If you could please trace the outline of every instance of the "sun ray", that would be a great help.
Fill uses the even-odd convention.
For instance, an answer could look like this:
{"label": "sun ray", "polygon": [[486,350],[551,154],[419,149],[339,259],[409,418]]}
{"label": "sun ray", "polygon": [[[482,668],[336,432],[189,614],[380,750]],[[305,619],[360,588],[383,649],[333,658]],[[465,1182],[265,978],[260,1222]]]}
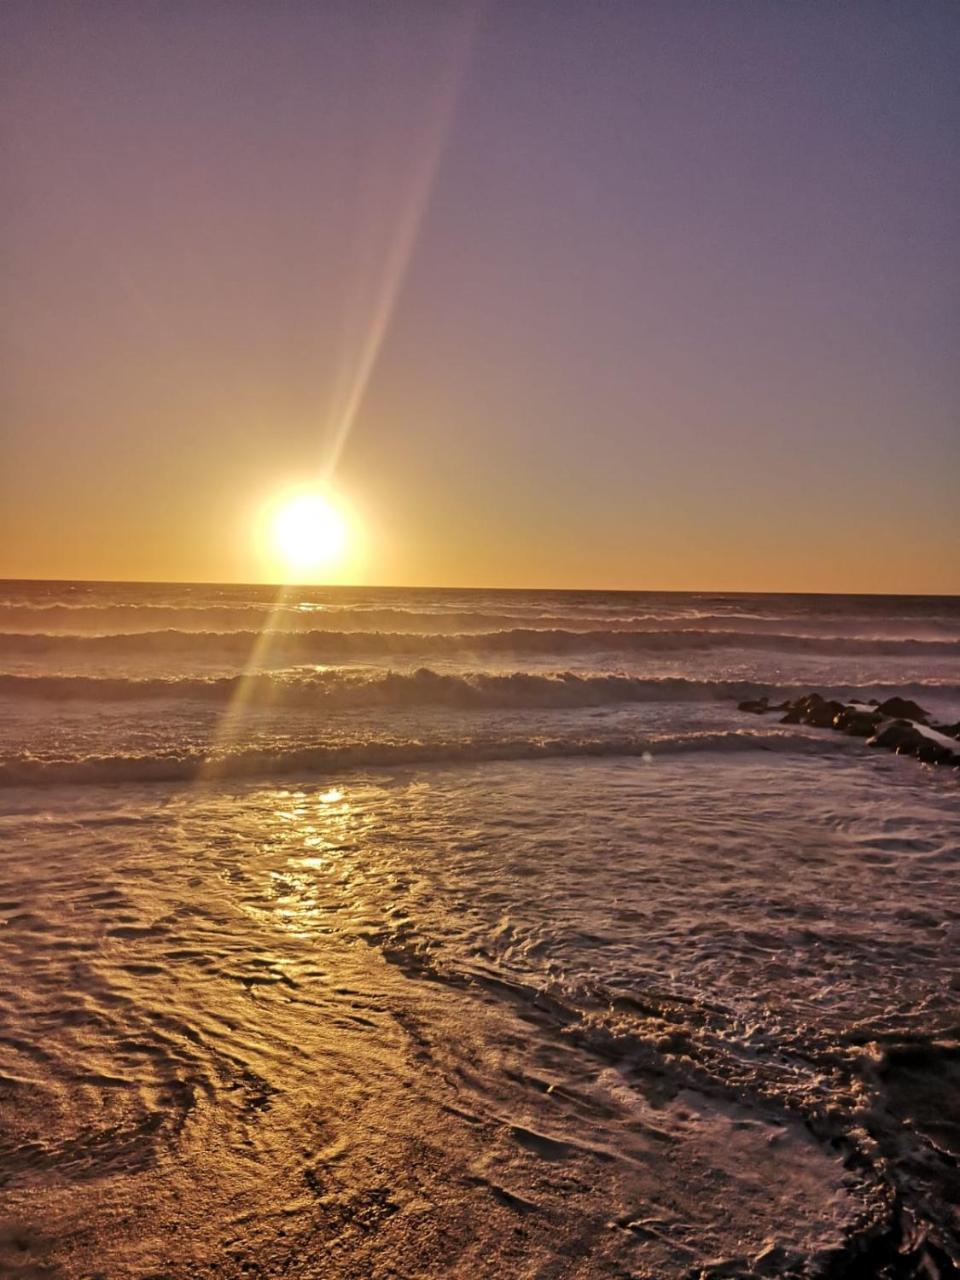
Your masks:
{"label": "sun ray", "polygon": [[430,202],[443,154],[449,141],[481,7],[467,5],[456,14],[450,30],[450,48],[439,77],[433,104],[410,164],[405,186],[399,191],[381,271],[373,292],[373,301],[356,350],[344,354],[330,405],[325,450],[320,463],[320,474],[327,479],[335,473],[342,451],[354,426],[399,299],[414,253],[419,233]]}
{"label": "sun ray", "polygon": [[[356,349],[343,353],[329,408],[324,444],[318,462],[316,480],[321,493],[330,486],[347,440],[355,424],[406,279],[443,156],[451,133],[469,56],[483,7],[470,3],[458,11],[450,27],[449,46],[422,135],[411,159],[406,182],[399,190],[382,265]],[[220,718],[208,760],[200,772],[205,779],[216,775],[216,759],[236,738],[251,691],[251,680],[266,664],[277,633],[276,621],[281,610],[289,607],[292,597],[291,578],[303,570],[315,571],[325,558],[320,554],[311,564],[302,564],[297,548],[326,548],[332,557],[345,535],[335,516],[306,494],[275,514],[274,535],[280,545],[283,581],[240,675],[234,695]]]}

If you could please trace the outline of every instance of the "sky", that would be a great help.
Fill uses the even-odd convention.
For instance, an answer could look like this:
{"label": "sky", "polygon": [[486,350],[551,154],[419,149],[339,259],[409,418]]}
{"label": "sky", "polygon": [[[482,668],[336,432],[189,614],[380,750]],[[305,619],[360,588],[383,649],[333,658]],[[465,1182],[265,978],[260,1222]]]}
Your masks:
{"label": "sky", "polygon": [[5,290],[0,326],[0,576],[207,581],[275,581],[279,570],[264,545],[262,511],[294,487],[323,483],[349,511],[353,542],[329,580],[405,585],[960,593],[960,152],[960,7],[954,1],[680,0],[345,0],[4,1],[0,9],[0,250]]}

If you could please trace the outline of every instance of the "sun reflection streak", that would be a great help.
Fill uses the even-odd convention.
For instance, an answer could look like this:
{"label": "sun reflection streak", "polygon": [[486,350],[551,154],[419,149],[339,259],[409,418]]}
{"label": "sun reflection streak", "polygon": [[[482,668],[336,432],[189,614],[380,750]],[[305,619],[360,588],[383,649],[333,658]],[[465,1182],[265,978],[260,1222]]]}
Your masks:
{"label": "sun reflection streak", "polygon": [[284,609],[289,608],[296,594],[296,588],[286,585],[278,588],[264,624],[258,633],[236,683],[235,689],[219,718],[205,760],[198,771],[198,781],[211,781],[217,777],[219,760],[229,752],[239,736],[238,732],[253,692],[252,678],[264,669],[274,641],[277,617]]}
{"label": "sun reflection streak", "polygon": [[[273,790],[269,793],[261,830],[263,842],[280,858],[265,870],[264,894],[269,900],[271,918],[289,932],[304,938],[331,931],[333,913],[341,930],[347,918],[361,920],[369,908],[362,888],[366,878],[356,861],[358,850],[367,848],[364,837],[375,823],[375,815],[358,807],[345,788],[330,787],[323,791]],[[251,910],[256,912],[263,909],[254,905]]]}

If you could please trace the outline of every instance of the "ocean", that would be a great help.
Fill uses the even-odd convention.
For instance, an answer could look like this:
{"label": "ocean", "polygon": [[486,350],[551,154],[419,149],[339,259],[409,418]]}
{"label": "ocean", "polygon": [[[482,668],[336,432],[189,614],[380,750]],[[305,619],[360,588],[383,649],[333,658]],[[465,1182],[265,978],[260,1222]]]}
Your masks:
{"label": "ocean", "polygon": [[373,1277],[931,1277],[960,1274],[960,772],[870,747],[864,739],[737,709],[743,699],[911,697],[943,723],[960,720],[960,602],[957,598],[336,588],[0,582],[0,1274],[24,1278]]}

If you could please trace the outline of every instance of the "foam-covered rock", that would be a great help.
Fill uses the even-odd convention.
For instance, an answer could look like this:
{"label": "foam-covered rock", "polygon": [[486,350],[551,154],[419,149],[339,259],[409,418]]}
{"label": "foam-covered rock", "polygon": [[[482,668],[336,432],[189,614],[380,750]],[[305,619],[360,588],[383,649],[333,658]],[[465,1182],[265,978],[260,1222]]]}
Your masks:
{"label": "foam-covered rock", "polygon": [[878,710],[886,717],[916,721],[926,722],[928,713],[915,702],[909,699],[905,699],[898,696],[894,696],[879,704]]}

